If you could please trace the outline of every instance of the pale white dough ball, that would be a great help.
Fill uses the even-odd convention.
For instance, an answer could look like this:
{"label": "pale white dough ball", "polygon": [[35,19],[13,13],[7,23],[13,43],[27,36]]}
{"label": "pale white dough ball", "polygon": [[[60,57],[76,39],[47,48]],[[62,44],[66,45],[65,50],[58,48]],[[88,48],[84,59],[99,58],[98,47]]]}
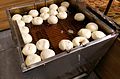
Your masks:
{"label": "pale white dough ball", "polygon": [[35,45],[33,43],[29,43],[27,44],[23,47],[22,52],[25,56],[30,55],[36,53],[37,49]]}
{"label": "pale white dough ball", "polygon": [[43,19],[40,17],[34,17],[32,21],[32,24],[35,25],[41,25],[43,23]]}
{"label": "pale white dough ball", "polygon": [[59,7],[55,4],[51,4],[49,7],[50,9],[57,10],[58,8]]}
{"label": "pale white dough ball", "polygon": [[25,44],[32,42],[32,36],[30,34],[24,33],[22,35],[23,40]]}
{"label": "pale white dough ball", "polygon": [[17,23],[19,28],[25,26],[25,22],[21,20],[17,20]]}
{"label": "pale white dough ball", "polygon": [[29,15],[32,15],[30,16],[35,17],[39,15],[39,12],[36,10],[34,9],[29,11]]}
{"label": "pale white dough ball", "polygon": [[75,20],[79,21],[83,21],[85,19],[85,15],[82,13],[76,13],[74,17]]}
{"label": "pale white dough ball", "polygon": [[106,36],[106,34],[101,31],[95,31],[93,32],[92,33],[92,37],[93,39],[97,39],[102,38]]}
{"label": "pale white dough ball", "polygon": [[22,17],[22,21],[24,21],[26,23],[30,23],[32,21],[33,17],[30,15],[25,15]]}
{"label": "pale white dough ball", "polygon": [[49,8],[47,7],[43,7],[40,9],[40,13],[45,13],[49,12]]}
{"label": "pale white dough ball", "polygon": [[58,13],[56,10],[52,9],[49,11],[50,16],[51,15],[57,15]]}
{"label": "pale white dough ball", "polygon": [[89,39],[91,36],[91,31],[88,29],[83,28],[78,31],[78,35],[82,36]]}
{"label": "pale white dough ball", "polygon": [[42,51],[40,55],[42,60],[44,60],[51,57],[55,56],[55,52],[53,50],[49,49],[46,49]]}
{"label": "pale white dough ball", "polygon": [[22,16],[19,14],[16,14],[12,16],[12,20],[17,20],[15,21],[20,20],[22,19]]}
{"label": "pale white dough ball", "polygon": [[52,15],[48,18],[47,22],[50,24],[57,24],[58,20],[58,18],[56,16]]}
{"label": "pale white dough ball", "polygon": [[76,37],[72,40],[73,46],[82,46],[90,42],[89,41],[87,38],[83,37]]}
{"label": "pale white dough ball", "polygon": [[98,25],[95,23],[91,22],[87,24],[86,27],[87,29],[91,30],[91,32],[99,30],[98,29]]}
{"label": "pale white dough ball", "polygon": [[40,16],[43,20],[47,20],[48,19],[50,15],[47,13],[41,13]]}
{"label": "pale white dough ball", "polygon": [[59,48],[64,51],[64,50],[68,50],[67,51],[73,48],[73,44],[70,40],[64,39],[60,41],[59,44]]}
{"label": "pale white dough ball", "polygon": [[28,34],[29,32],[29,28],[25,26],[20,28],[19,27],[21,34],[25,34],[23,33]]}
{"label": "pale white dough ball", "polygon": [[28,66],[29,66],[36,63],[41,61],[41,57],[39,55],[35,54],[30,54],[32,55],[28,55],[25,60],[25,64]]}
{"label": "pale white dough ball", "polygon": [[48,40],[46,39],[41,39],[37,41],[36,46],[38,50],[42,50],[47,49],[50,47],[50,44]]}
{"label": "pale white dough ball", "polygon": [[61,3],[61,6],[65,6],[67,9],[69,7],[70,3],[66,1],[65,1]]}
{"label": "pale white dough ball", "polygon": [[57,15],[58,18],[61,19],[66,19],[67,17],[67,13],[65,12],[59,12]]}
{"label": "pale white dough ball", "polygon": [[58,9],[58,12],[66,12],[67,10],[68,9],[64,6],[60,6]]}

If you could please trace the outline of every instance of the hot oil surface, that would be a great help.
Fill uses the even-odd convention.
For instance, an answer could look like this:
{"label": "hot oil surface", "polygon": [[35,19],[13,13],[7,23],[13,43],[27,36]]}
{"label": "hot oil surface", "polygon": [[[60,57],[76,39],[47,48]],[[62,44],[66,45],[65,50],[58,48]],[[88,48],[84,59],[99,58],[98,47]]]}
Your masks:
{"label": "hot oil surface", "polygon": [[[39,39],[48,39],[50,43],[50,48],[54,50],[56,53],[57,54],[62,52],[59,48],[59,42],[64,39],[68,39],[72,41],[73,38],[77,36],[78,36],[77,33],[81,28],[85,28],[85,26],[89,21],[87,18],[87,16],[84,21],[79,22],[75,20],[74,19],[74,15],[79,11],[75,10],[75,8],[70,7],[67,12],[68,16],[67,18],[63,20],[59,19],[57,24],[50,24],[46,21],[44,21],[42,25],[33,25],[32,23],[28,24],[26,24],[27,28],[28,26],[30,30],[30,34],[32,35],[33,39],[32,43],[33,42],[35,45],[36,43]],[[74,33],[69,33],[68,30],[72,30],[73,32]]]}

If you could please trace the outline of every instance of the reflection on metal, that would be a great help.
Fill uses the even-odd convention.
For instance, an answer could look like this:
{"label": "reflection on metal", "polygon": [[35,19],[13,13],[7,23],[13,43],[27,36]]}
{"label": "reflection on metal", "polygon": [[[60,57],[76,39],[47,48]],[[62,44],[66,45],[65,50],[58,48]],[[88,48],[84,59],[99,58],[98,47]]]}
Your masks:
{"label": "reflection on metal", "polygon": [[80,79],[88,75],[86,74],[88,73],[84,73],[80,75],[72,79]]}

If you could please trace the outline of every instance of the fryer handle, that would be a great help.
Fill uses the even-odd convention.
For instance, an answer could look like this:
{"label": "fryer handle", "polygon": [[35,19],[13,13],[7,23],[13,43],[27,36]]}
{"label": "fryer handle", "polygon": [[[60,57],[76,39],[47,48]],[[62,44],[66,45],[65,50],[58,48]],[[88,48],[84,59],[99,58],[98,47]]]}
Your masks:
{"label": "fryer handle", "polygon": [[108,15],[106,14],[108,13],[113,1],[114,0],[109,0],[109,1],[105,10],[104,15]]}

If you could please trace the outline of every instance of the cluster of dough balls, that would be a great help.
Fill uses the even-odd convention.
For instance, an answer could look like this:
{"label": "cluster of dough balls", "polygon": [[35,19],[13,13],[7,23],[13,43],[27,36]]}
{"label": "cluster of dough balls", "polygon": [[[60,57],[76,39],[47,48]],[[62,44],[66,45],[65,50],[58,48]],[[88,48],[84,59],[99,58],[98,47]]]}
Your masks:
{"label": "cluster of dough balls", "polygon": [[40,9],[40,13],[35,9],[30,10],[28,13],[28,15],[23,15],[23,16],[19,14],[16,14],[12,16],[12,20],[17,21],[18,26],[22,35],[23,40],[25,44],[32,42],[32,37],[29,33],[29,28],[25,26],[25,23],[30,23],[31,21],[33,25],[40,25],[42,24],[44,20],[48,20],[46,21],[50,24],[57,24],[58,22],[58,18],[61,19],[66,19],[67,17],[67,11],[66,13],[68,6],[69,8],[70,3],[69,5],[69,2],[63,1],[65,2],[62,2],[60,7],[59,7],[55,4],[51,4],[48,9],[48,7],[43,7]]}
{"label": "cluster of dough balls", "polygon": [[98,25],[96,23],[92,22],[88,23],[85,27],[87,28],[83,28],[78,31],[78,35],[84,37],[88,39],[91,37],[93,37],[91,38],[95,40],[96,39],[102,38],[106,36],[105,33],[101,32],[103,31],[98,31]]}
{"label": "cluster of dough balls", "polygon": [[[23,39],[23,40],[25,44],[32,42],[32,36],[29,34],[29,28],[27,26],[25,26],[25,23],[27,23],[32,20],[32,16],[31,15],[24,15],[23,17],[22,15],[19,14],[16,14],[12,16],[12,20],[16,21],[18,25],[21,34]],[[27,17],[29,17],[27,18]],[[28,19],[28,20],[27,20]]]}
{"label": "cluster of dough balls", "polygon": [[46,39],[41,39],[37,41],[36,46],[38,50],[42,51],[40,55],[42,60],[49,58],[53,56],[55,56],[55,52],[51,49],[49,49],[50,45],[49,41]]}
{"label": "cluster of dough balls", "polygon": [[[42,61],[40,60],[44,60],[53,56],[55,56],[55,52],[51,49],[49,49],[50,45],[49,41],[46,39],[41,39],[37,41],[36,45],[32,43],[29,43],[24,46],[22,50],[22,52],[26,57],[25,62],[27,66],[29,66],[33,64]],[[41,51],[40,55],[35,54],[37,51],[37,49]]]}
{"label": "cluster of dough balls", "polygon": [[25,26],[25,23],[30,23],[31,21],[33,25],[41,25],[42,24],[44,20],[48,20],[46,21],[50,24],[57,24],[58,20],[58,18],[61,19],[66,19],[67,17],[67,9],[69,6],[70,5],[69,2],[65,1],[61,3],[60,7],[59,8],[56,4],[52,4],[48,7],[43,7],[39,10],[41,11],[38,11],[35,9],[30,10],[28,13],[28,15],[24,15],[22,16],[19,14],[17,14],[13,15],[12,20],[16,20],[16,21],[20,20],[22,21],[18,22],[18,26],[21,26],[19,27],[24,26]]}
{"label": "cluster of dough balls", "polygon": [[58,19],[66,19],[67,17],[67,11],[66,13],[68,6],[69,8],[70,3],[69,5],[69,2],[65,2],[67,1],[63,2],[62,2],[60,7],[59,8],[56,4],[52,4],[48,7],[42,7],[40,10],[40,14],[41,12],[40,17],[44,20],[48,20],[46,21],[50,24],[57,24],[58,23]]}
{"label": "cluster of dough balls", "polygon": [[[26,57],[25,62],[27,66],[29,66],[33,64],[42,61],[40,60],[44,60],[53,56],[55,56],[55,52],[51,49],[48,48],[50,48],[50,44],[48,40],[46,39],[41,39],[36,42],[36,45],[32,43],[32,37],[29,33],[29,28],[25,26],[25,23],[30,23],[30,22],[34,25],[41,25],[45,19],[50,24],[57,24],[59,18],[60,19],[66,19],[67,17],[67,9],[69,6],[70,5],[69,2],[63,1],[59,7],[55,4],[52,4],[48,7],[42,7],[38,13],[38,11],[34,9],[29,11],[28,14],[29,15],[23,15],[17,14],[13,15],[12,20],[17,21],[18,26],[20,30],[23,40],[25,44],[25,45],[22,50],[22,52]],[[68,51],[72,49],[73,47],[86,45],[89,41],[88,39],[92,37],[94,40],[97,39],[102,38],[106,36],[102,31],[98,31],[98,25],[96,23],[92,22],[90,22],[83,28],[78,31],[78,35],[80,35],[76,37],[71,41],[67,39],[64,39],[59,42],[59,48],[63,51]],[[76,13],[74,17],[75,20],[78,21],[84,21],[85,17],[86,16],[82,13]],[[40,55],[34,54],[38,51],[37,50],[41,51]]]}
{"label": "cluster of dough balls", "polygon": [[[48,40],[46,39],[40,39],[36,44],[35,46],[32,42],[31,44],[32,40],[32,36],[29,33],[29,28],[25,26],[25,23],[32,23],[34,25],[40,25],[42,24],[44,20],[48,20],[46,21],[50,24],[56,24],[58,22],[58,18],[61,19],[66,19],[67,17],[67,11],[66,13],[68,6],[69,8],[69,4],[68,2],[64,2],[60,4],[62,5],[59,7],[55,4],[51,4],[48,9],[48,7],[43,7],[40,9],[40,13],[35,9],[30,10],[28,13],[28,15],[23,15],[23,16],[19,14],[17,14],[13,15],[12,20],[17,21],[18,26],[22,36],[23,40],[25,44],[25,45],[22,50],[22,52],[26,57],[25,62],[27,66],[31,65],[40,61],[51,57],[55,55],[55,52],[51,49],[49,49],[50,45]],[[40,56],[36,54],[35,54],[38,48],[39,51],[41,51]]]}
{"label": "cluster of dough balls", "polygon": [[98,25],[96,23],[92,22],[88,23],[85,27],[87,28],[83,28],[78,31],[78,35],[80,36],[75,37],[72,41],[72,43],[70,40],[64,39],[59,42],[59,48],[64,51],[64,50],[68,50],[67,51],[72,49],[74,47],[86,45],[88,42],[89,44],[89,40],[88,39],[92,37],[92,39],[95,39],[93,40],[97,39],[102,38],[106,36],[105,33],[101,32],[103,31],[98,31]]}
{"label": "cluster of dough balls", "polygon": [[37,50],[36,45],[33,44],[33,43],[29,43],[27,44],[23,47],[22,52],[25,56],[27,56],[25,60],[25,64],[28,66],[41,61],[41,57],[39,55],[35,54]]}

